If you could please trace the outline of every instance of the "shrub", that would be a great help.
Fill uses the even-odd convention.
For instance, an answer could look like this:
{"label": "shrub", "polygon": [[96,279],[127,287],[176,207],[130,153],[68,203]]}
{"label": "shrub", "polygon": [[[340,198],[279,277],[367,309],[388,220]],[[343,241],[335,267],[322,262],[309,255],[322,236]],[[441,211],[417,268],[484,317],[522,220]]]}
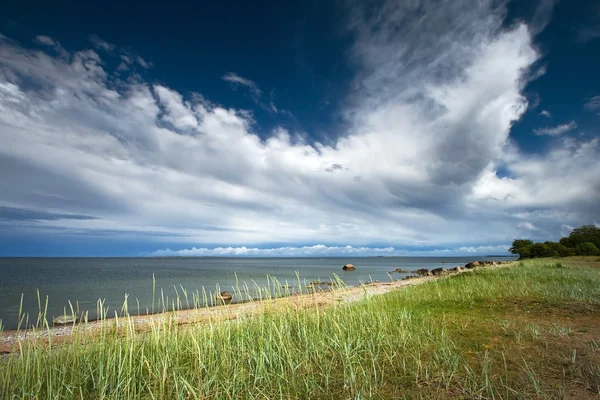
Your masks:
{"label": "shrub", "polygon": [[591,256],[600,255],[600,251],[594,244],[590,242],[585,242],[587,243],[582,243],[578,245],[575,249],[576,254],[582,256]]}

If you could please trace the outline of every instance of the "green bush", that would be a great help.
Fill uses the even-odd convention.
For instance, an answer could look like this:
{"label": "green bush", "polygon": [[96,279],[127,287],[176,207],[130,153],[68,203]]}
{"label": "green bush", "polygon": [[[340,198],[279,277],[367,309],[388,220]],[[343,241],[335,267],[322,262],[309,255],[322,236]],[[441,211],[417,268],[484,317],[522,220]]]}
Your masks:
{"label": "green bush", "polygon": [[589,242],[585,243],[578,244],[575,250],[577,255],[584,256],[591,256],[600,255],[600,250],[593,243]]}

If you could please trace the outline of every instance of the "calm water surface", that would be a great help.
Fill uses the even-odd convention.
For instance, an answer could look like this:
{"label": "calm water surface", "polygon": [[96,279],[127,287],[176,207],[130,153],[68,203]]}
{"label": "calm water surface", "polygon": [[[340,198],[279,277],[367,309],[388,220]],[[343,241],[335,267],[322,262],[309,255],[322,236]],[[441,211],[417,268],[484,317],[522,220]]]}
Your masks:
{"label": "calm water surface", "polygon": [[[215,294],[217,289],[231,291],[236,284],[236,277],[241,286],[245,282],[251,288],[256,284],[264,287],[267,283],[267,276],[274,277],[282,284],[299,286],[296,273],[301,277],[300,285],[305,285],[314,280],[331,280],[336,273],[345,284],[351,285],[369,281],[390,281],[389,273],[397,268],[412,270],[423,268],[451,267],[473,261],[472,257],[421,258],[395,257],[349,258],[0,258],[0,317],[4,329],[17,329],[20,301],[23,294],[22,312],[35,321],[38,315],[37,290],[40,294],[43,304],[48,296],[48,318],[64,314],[69,308],[69,301],[81,311],[88,311],[90,320],[95,318],[97,299],[104,299],[110,315],[115,310],[120,311],[127,293],[129,313],[137,313],[138,305],[141,313],[151,312],[153,300],[153,274],[156,282],[156,298],[160,297],[161,287],[165,297],[176,298],[177,292],[182,297],[181,287],[187,290],[192,304],[192,292],[202,293],[202,287],[208,293]],[[343,271],[341,266],[349,262],[356,266],[356,271]],[[476,257],[480,260],[506,260],[509,258]],[[400,279],[407,274],[392,273],[393,279]]]}

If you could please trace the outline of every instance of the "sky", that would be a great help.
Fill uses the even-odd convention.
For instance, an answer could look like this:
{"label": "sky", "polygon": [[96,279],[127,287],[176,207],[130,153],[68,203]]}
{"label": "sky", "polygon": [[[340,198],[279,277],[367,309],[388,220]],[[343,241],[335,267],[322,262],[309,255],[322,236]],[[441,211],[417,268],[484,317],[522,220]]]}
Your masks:
{"label": "sky", "polygon": [[513,239],[557,240],[578,226],[600,222],[600,3],[590,0],[499,0],[127,2],[70,1],[30,3],[8,0],[0,8],[0,256],[279,256],[472,255],[505,254]]}

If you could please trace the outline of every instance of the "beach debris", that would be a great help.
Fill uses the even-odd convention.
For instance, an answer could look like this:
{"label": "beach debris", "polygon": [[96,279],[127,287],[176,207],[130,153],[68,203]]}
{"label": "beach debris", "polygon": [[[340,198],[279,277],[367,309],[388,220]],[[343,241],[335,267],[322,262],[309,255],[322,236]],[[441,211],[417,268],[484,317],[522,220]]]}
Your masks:
{"label": "beach debris", "polygon": [[223,291],[217,295],[217,302],[220,306],[221,305],[231,304],[232,300],[232,294],[226,291]]}
{"label": "beach debris", "polygon": [[53,318],[53,325],[64,325],[76,323],[79,319],[75,316],[71,315],[62,315],[64,316],[60,316]]}
{"label": "beach debris", "polygon": [[431,271],[431,274],[435,276],[440,275],[444,275],[448,273],[448,270],[445,268],[436,268]]}
{"label": "beach debris", "polygon": [[346,264],[343,266],[343,270],[348,271],[354,271],[356,269],[354,265],[352,264]]}
{"label": "beach debris", "polygon": [[421,277],[417,275],[408,275],[402,278],[403,282],[405,280],[409,280],[419,278]]}

